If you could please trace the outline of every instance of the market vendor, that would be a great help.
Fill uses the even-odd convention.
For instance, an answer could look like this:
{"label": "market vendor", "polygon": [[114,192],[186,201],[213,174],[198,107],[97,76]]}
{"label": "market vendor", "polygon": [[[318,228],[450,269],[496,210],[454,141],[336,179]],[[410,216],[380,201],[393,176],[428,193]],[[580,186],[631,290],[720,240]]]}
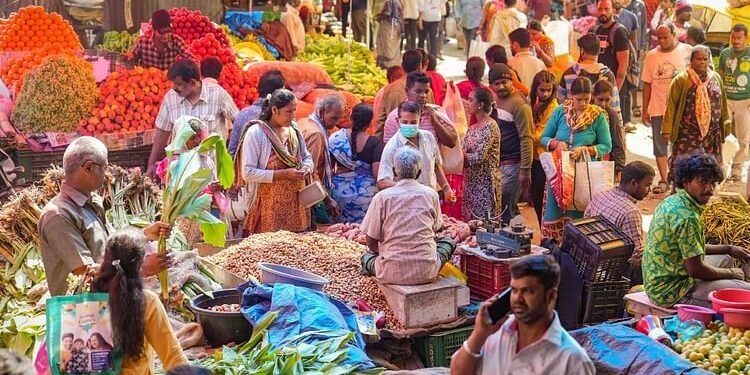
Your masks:
{"label": "market vendor", "polygon": [[417,181],[422,169],[422,154],[412,147],[403,147],[398,150],[393,162],[393,172],[399,181],[393,187],[377,193],[373,198],[360,228],[367,237],[368,251],[362,256],[362,271],[368,275],[374,275],[378,281],[385,284],[412,285],[429,283],[435,280],[442,265],[450,259],[457,245],[448,237],[435,241],[435,233],[443,227],[439,198],[437,192]]}
{"label": "market vendor", "polygon": [[165,148],[172,136],[175,122],[182,116],[191,116],[196,117],[208,125],[209,133],[218,134],[226,139],[228,131],[226,124],[232,122],[239,112],[231,96],[219,85],[210,83],[204,83],[201,78],[198,66],[191,60],[179,60],[172,65],[167,74],[168,79],[172,82],[173,88],[166,93],[160,108],[159,113],[155,121],[156,133],[149,158],[147,169],[147,176],[155,178],[155,164],[165,157]]}
{"label": "market vendor", "polygon": [[[66,149],[63,156],[63,166],[65,178],[60,191],[44,208],[38,226],[40,250],[51,296],[65,295],[68,288],[67,279],[70,274],[82,275],[92,266],[99,262],[104,252],[104,246],[109,234],[102,197],[94,193],[103,186],[108,160],[106,146],[96,138],[85,136],[73,141]],[[169,260],[165,254],[148,254],[141,269],[143,276],[153,276],[168,266]],[[143,230],[149,240],[157,240],[160,235],[168,235],[171,229],[167,224],[159,222],[150,225]]]}
{"label": "market vendor", "polygon": [[709,245],[705,243],[704,227],[701,218],[704,207],[712,196],[717,184],[723,180],[723,174],[721,166],[714,157],[706,154],[695,154],[681,157],[675,164],[675,179],[676,193],[663,201],[656,209],[649,230],[642,262],[644,284],[647,295],[651,301],[661,306],[669,307],[680,303],[710,307],[711,303],[707,295],[712,291],[727,288],[736,288],[750,290],[750,283],[745,281],[746,276],[741,268],[733,268],[733,258],[745,261],[750,260],[750,252],[744,248],[728,245]]}
{"label": "market vendor", "polygon": [[162,70],[166,70],[180,57],[184,59],[193,59],[192,55],[189,51],[186,42],[179,36],[174,34],[171,24],[171,17],[167,10],[159,9],[152,13],[151,22],[153,33],[149,36],[142,36],[138,39],[132,52],[134,62],[138,65],[145,67],[154,67]]}

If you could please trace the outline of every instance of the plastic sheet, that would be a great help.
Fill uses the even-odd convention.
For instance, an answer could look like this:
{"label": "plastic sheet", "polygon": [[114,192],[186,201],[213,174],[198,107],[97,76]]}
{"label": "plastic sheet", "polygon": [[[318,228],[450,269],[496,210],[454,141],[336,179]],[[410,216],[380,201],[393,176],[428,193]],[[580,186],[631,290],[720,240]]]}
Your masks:
{"label": "plastic sheet", "polygon": [[626,375],[648,375],[652,374],[669,375],[685,374],[694,375],[711,374],[706,371],[695,366],[690,362],[681,358],[669,348],[626,326],[617,324],[603,324],[570,332],[571,336],[581,345],[595,364],[598,375]]}
{"label": "plastic sheet", "polygon": [[273,285],[258,285],[247,283],[237,287],[243,293],[241,303],[241,311],[245,317],[253,325],[264,315],[270,311],[278,311],[279,315],[275,322],[269,329],[268,338],[273,347],[281,346],[291,338],[307,331],[326,330],[344,330],[356,332],[355,343],[349,343],[349,352],[343,364],[360,365],[361,370],[376,367],[366,354],[364,350],[365,344],[362,337],[358,332],[356,315],[342,302],[332,298],[321,292],[288,284],[277,283]]}
{"label": "plastic sheet", "polygon": [[670,334],[674,338],[681,338],[683,341],[690,340],[700,335],[706,328],[704,324],[697,320],[691,320],[684,322],[679,319],[677,315],[663,321],[665,331]]}

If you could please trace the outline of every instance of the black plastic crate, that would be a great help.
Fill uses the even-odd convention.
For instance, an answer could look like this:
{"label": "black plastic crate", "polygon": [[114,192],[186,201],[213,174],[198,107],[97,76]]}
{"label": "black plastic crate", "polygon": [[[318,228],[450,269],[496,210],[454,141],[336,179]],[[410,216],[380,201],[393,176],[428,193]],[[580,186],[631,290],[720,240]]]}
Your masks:
{"label": "black plastic crate", "polygon": [[26,184],[30,184],[41,179],[45,172],[54,165],[62,166],[62,164],[64,149],[60,150],[43,152],[27,150],[15,150],[15,159],[16,165],[25,167],[25,171],[17,176],[20,178],[24,178]]}
{"label": "black plastic crate", "polygon": [[602,216],[592,217],[566,222],[561,250],[571,255],[578,269],[579,273],[585,282],[621,281],[628,267],[628,261],[634,250],[634,242],[618,228]]}
{"label": "black plastic crate", "polygon": [[140,168],[145,173],[152,146],[150,145],[143,145],[145,146],[136,147],[131,149],[112,151],[108,151],[108,158],[109,164],[119,166],[125,168]]}
{"label": "black plastic crate", "polygon": [[595,282],[593,283],[585,282],[583,290],[583,304],[584,308],[581,321],[584,325],[604,322],[609,320],[622,318],[624,313],[624,296],[628,291],[630,284],[630,280],[625,277],[618,281]]}

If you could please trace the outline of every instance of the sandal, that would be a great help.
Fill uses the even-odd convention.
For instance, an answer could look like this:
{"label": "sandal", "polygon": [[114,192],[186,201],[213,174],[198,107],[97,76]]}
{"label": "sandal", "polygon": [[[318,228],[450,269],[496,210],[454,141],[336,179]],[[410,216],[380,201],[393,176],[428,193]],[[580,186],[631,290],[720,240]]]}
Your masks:
{"label": "sandal", "polygon": [[641,108],[640,106],[636,106],[632,108],[632,112],[633,116],[637,117],[641,117],[642,115]]}
{"label": "sandal", "polygon": [[659,181],[659,182],[656,187],[652,188],[652,192],[657,195],[660,194],[666,193],[670,189],[669,184],[665,181]]}

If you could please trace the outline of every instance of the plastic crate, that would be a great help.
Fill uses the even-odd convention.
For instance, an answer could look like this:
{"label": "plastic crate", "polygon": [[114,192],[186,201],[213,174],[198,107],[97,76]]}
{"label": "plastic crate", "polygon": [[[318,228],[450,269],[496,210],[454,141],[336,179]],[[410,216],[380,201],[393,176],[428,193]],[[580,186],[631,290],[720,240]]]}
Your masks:
{"label": "plastic crate", "polygon": [[24,178],[26,183],[30,184],[41,179],[45,172],[54,165],[62,166],[62,164],[64,149],[62,150],[44,152],[28,150],[16,150],[15,153],[16,165],[25,167],[25,171],[17,176],[20,178]]}
{"label": "plastic crate", "polygon": [[108,158],[109,164],[116,165],[125,168],[134,168],[139,167],[144,173],[146,169],[151,150],[151,144],[124,150],[112,151],[108,152]]}
{"label": "plastic crate", "polygon": [[461,254],[461,270],[467,277],[467,285],[470,290],[470,296],[474,299],[485,300],[507,288],[510,284],[510,262],[492,262],[479,256],[468,254]]}
{"label": "plastic crate", "polygon": [[584,308],[581,320],[582,324],[588,324],[599,323],[614,319],[619,319],[623,317],[624,313],[624,297],[630,286],[630,280],[625,277],[618,281],[612,281],[588,283],[584,283],[583,296],[583,304]]}
{"label": "plastic crate", "polygon": [[431,335],[417,339],[417,342],[421,358],[425,367],[449,367],[452,355],[462,346],[464,341],[468,339],[474,327],[472,326],[454,329]]}
{"label": "plastic crate", "polygon": [[620,281],[628,267],[628,260],[631,256],[634,249],[634,242],[618,228],[602,216],[592,217],[566,222],[561,250],[571,255],[583,280],[591,282]]}

